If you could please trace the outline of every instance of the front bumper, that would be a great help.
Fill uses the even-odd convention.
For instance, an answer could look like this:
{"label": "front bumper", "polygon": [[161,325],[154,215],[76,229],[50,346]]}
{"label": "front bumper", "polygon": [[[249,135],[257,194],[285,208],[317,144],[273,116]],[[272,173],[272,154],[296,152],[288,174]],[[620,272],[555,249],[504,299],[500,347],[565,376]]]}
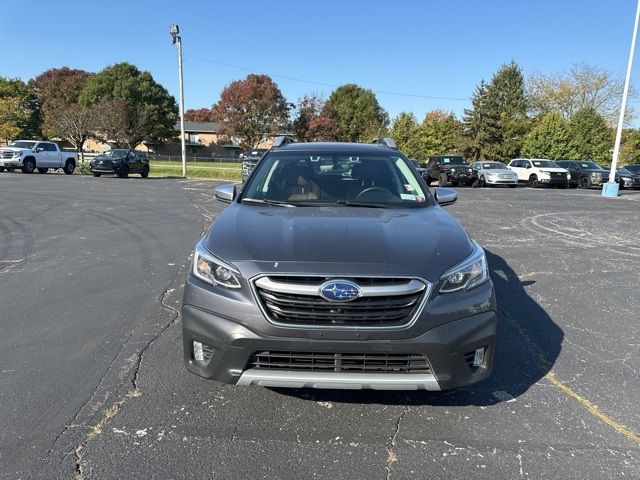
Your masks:
{"label": "front bumper", "polygon": [[21,158],[17,157],[19,158],[5,159],[0,159],[0,167],[3,167],[16,168],[22,165]]}
{"label": "front bumper", "polygon": [[119,172],[119,169],[117,165],[104,163],[106,164],[90,164],[90,171],[93,173],[115,174]]}
{"label": "front bumper", "polygon": [[[487,311],[440,325],[412,338],[390,338],[360,339],[310,338],[304,329],[300,329],[300,337],[266,335],[230,319],[190,305],[184,305],[182,309],[184,358],[187,370],[202,377],[230,384],[246,385],[253,384],[276,387],[296,387],[413,390],[417,389],[440,390],[455,388],[475,383],[488,377],[492,369],[496,334],[496,311]],[[424,354],[430,363],[431,373],[420,374],[402,373],[356,373],[271,370],[248,368],[253,353],[264,350],[302,352],[412,354]],[[201,342],[213,351],[208,361],[196,361],[193,350],[193,341]],[[468,360],[477,348],[486,348],[483,365],[473,367]]]}
{"label": "front bumper", "polygon": [[540,184],[549,185],[562,185],[567,186],[569,185],[569,181],[570,180],[565,177],[550,177],[546,178],[539,178],[539,180],[538,180]]}
{"label": "front bumper", "polygon": [[517,177],[507,178],[493,177],[489,176],[485,176],[485,181],[487,184],[494,185],[517,185],[518,183],[518,179]]}

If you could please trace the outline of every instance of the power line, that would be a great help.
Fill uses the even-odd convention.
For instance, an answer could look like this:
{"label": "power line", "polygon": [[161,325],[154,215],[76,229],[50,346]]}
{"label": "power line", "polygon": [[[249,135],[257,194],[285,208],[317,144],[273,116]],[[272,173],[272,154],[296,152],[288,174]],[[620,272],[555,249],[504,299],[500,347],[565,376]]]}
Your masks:
{"label": "power line", "polygon": [[[322,82],[283,75],[275,74],[247,67],[227,63],[195,55],[190,55],[186,57],[187,60],[191,58],[202,61],[227,67],[254,73],[267,74],[272,77],[284,79],[292,81],[331,88],[338,88],[340,85],[331,84]],[[417,94],[379,90],[371,90],[375,93],[381,95],[387,95],[426,99],[437,100],[465,101],[469,101],[469,98],[468,98],[433,96]]]}

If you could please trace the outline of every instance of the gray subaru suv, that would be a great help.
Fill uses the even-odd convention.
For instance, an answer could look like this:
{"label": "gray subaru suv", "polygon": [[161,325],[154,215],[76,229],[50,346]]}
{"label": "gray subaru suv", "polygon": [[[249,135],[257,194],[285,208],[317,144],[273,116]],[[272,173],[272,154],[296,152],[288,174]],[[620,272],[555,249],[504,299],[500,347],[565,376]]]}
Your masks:
{"label": "gray subaru suv", "polygon": [[285,137],[277,138],[273,148],[264,155],[243,186],[225,185],[215,189],[215,197],[229,203],[195,248],[192,267],[186,281],[182,309],[184,357],[188,371],[224,383],[261,386],[404,390],[444,390],[475,383],[487,377],[492,369],[496,331],[496,301],[484,251],[441,206],[456,201],[456,191],[438,187],[432,194],[410,161],[396,149],[391,139],[382,139],[370,144],[338,143],[296,143]]}

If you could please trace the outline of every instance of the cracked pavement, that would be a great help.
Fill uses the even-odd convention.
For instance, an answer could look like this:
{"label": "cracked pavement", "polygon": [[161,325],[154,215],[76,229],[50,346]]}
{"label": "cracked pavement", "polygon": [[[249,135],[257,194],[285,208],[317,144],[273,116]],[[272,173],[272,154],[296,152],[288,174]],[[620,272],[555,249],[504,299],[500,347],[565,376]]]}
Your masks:
{"label": "cracked pavement", "polygon": [[0,478],[337,478],[360,479],[449,478],[640,478],[640,381],[640,335],[635,312],[640,296],[637,279],[639,192],[626,192],[617,200],[602,200],[599,191],[460,189],[460,202],[448,208],[487,252],[500,308],[496,365],[491,379],[468,389],[443,393],[287,390],[221,385],[188,374],[183,367],[179,311],[182,287],[191,250],[204,229],[224,207],[212,199],[213,182],[0,174],[0,279],[2,283],[0,326]]}

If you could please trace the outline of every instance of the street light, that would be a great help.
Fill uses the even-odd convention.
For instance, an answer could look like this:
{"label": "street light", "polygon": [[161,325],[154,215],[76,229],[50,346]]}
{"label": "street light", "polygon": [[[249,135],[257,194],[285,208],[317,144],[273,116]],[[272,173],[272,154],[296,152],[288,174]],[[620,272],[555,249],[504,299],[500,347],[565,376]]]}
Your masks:
{"label": "street light", "polygon": [[622,100],[615,141],[609,178],[608,182],[603,186],[602,197],[617,197],[619,192],[619,184],[615,182],[615,178],[623,125],[629,86],[637,34],[640,15],[640,0],[638,0],[633,33],[624,86]]}
{"label": "street light", "polygon": [[182,169],[182,176],[187,177],[186,154],[185,136],[184,113],[184,100],[183,77],[182,54],[182,40],[180,35],[179,26],[175,24],[170,26],[170,33],[173,45],[177,43],[178,51],[178,65],[180,98],[179,103],[179,108],[181,132],[181,147]]}

